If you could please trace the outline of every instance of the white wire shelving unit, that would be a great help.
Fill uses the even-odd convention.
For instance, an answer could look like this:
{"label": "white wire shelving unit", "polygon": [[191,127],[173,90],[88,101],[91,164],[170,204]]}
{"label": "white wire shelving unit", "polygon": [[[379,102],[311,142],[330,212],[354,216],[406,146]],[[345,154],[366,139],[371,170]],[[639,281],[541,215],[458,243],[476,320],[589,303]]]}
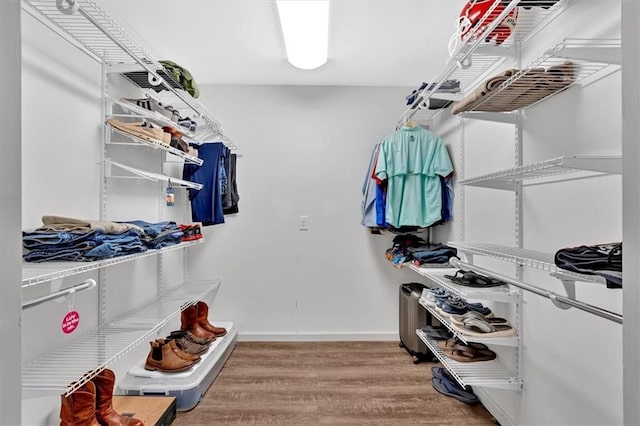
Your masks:
{"label": "white wire shelving unit", "polygon": [[[180,188],[185,188],[199,190],[204,186],[201,184],[192,182],[169,176],[163,175],[134,168],[106,158],[105,162],[107,166],[107,171],[106,176],[110,178],[143,178],[152,181],[160,181],[170,183],[174,186]],[[128,172],[133,176],[122,176],[113,174],[110,166],[114,166]]]}
{"label": "white wire shelving unit", "polygon": [[520,378],[498,363],[497,360],[473,362],[459,362],[447,357],[434,340],[428,338],[422,330],[416,330],[416,334],[427,346],[457,381],[461,386],[474,386],[496,388],[515,391],[522,389],[522,382]]}
{"label": "white wire shelving unit", "polygon": [[444,277],[444,275],[454,275],[457,269],[444,269],[440,270],[431,268],[422,268],[407,262],[405,265],[419,274],[428,278],[432,284],[445,289],[458,296],[465,299],[475,299],[499,302],[514,303],[519,300],[519,294],[511,289],[507,286],[501,286],[485,288],[481,288],[464,286],[454,283],[449,279]]}
{"label": "white wire shelving unit", "polygon": [[[527,10],[518,6],[519,0],[512,0],[504,6],[503,0],[495,0],[484,16],[479,19],[475,27],[479,29],[475,37],[468,37],[454,48],[449,58],[437,74],[429,80],[427,87],[415,96],[415,100],[402,114],[399,123],[403,123],[428,105],[428,99],[440,97],[437,91],[442,83],[449,79],[456,79],[460,81],[462,93],[469,93],[488,74],[506,60],[515,58],[517,47],[526,43],[536,34],[557,17],[565,10],[570,0],[550,1],[548,9],[537,7]],[[514,31],[509,38],[500,45],[490,44],[485,41],[494,31],[504,18],[509,16],[517,10],[517,22]]]}
{"label": "white wire shelving unit", "polygon": [[[26,0],[22,2],[23,10],[42,22],[55,32],[86,53],[99,63],[107,63],[114,73],[135,69],[147,72],[149,80],[157,87],[161,87],[170,93],[175,104],[177,103],[193,112],[194,118],[202,121],[202,126],[213,129],[218,134],[222,134],[221,125],[205,107],[202,103],[186,92],[175,87],[176,85],[159,61],[153,57],[145,47],[128,35],[126,31],[117,23],[93,0]],[[224,143],[230,148],[236,146],[227,139]]]}
{"label": "white wire shelving unit", "polygon": [[[112,131],[128,138],[136,142],[136,145],[141,145],[163,150],[183,159],[186,163],[190,163],[200,165],[204,163],[202,159],[195,157],[180,150],[165,144],[160,141],[152,141],[146,140],[111,126],[107,123]],[[118,144],[118,142],[107,142],[110,144]]]}
{"label": "white wire shelving unit", "polygon": [[466,344],[469,342],[476,342],[491,345],[517,347],[519,343],[519,338],[517,334],[505,337],[483,337],[471,336],[463,333],[455,327],[452,324],[450,320],[433,307],[428,305],[424,300],[420,299],[419,301],[420,305],[426,309],[457,338]]}
{"label": "white wire shelving unit", "polygon": [[559,268],[554,263],[554,255],[537,251],[488,243],[478,243],[450,242],[447,244],[469,255],[477,255],[484,256],[548,272],[554,277],[564,280],[602,284],[606,284],[606,280],[602,276],[581,274]]}
{"label": "white wire shelving unit", "polygon": [[113,364],[137,346],[154,338],[154,334],[179,314],[184,306],[195,303],[213,293],[215,295],[220,285],[220,280],[188,282],[172,290],[141,308],[103,325],[59,347],[22,367],[22,392],[35,391],[62,391],[68,396],[100,372]]}
{"label": "white wire shelving unit", "polygon": [[465,118],[474,118],[474,112],[509,112],[529,108],[550,97],[567,89],[576,84],[600,74],[610,73],[620,69],[621,61],[621,44],[620,39],[575,39],[567,38],[550,49],[537,59],[525,67],[520,69],[492,90],[482,90],[485,94],[470,104],[461,112]]}
{"label": "white wire shelving unit", "polygon": [[151,111],[128,102],[115,100],[111,99],[110,101],[113,105],[117,105],[124,110],[131,112],[135,116],[142,117],[162,126],[168,126],[181,133],[185,136],[197,142],[199,142],[195,133],[164,116],[156,111]]}
{"label": "white wire shelving unit", "polygon": [[476,177],[458,181],[458,184],[472,186],[515,191],[519,189],[519,181],[554,178],[572,173],[585,172],[595,176],[622,174],[622,156],[564,156],[537,162]]}
{"label": "white wire shelving unit", "polygon": [[122,256],[91,262],[53,262],[33,263],[23,262],[22,269],[22,280],[21,284],[23,288],[29,287],[95,270],[123,263],[134,261],[143,258],[157,255],[175,250],[183,249],[204,242],[204,239],[199,239],[170,246],[160,249],[152,249],[144,252]]}

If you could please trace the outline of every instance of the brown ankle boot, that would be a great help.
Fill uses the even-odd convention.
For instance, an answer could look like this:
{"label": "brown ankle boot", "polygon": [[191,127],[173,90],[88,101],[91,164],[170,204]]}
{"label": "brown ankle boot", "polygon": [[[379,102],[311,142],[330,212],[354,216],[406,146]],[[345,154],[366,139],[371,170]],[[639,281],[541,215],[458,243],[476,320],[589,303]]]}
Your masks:
{"label": "brown ankle boot", "polygon": [[60,426],[99,426],[96,416],[95,408],[96,400],[96,389],[94,383],[88,382],[69,396],[61,395]]}
{"label": "brown ankle boot", "polygon": [[153,371],[157,370],[168,373],[185,371],[192,367],[194,363],[181,358],[172,350],[171,346],[167,343],[162,344],[158,341],[150,342],[151,348],[146,360],[144,368],[147,370]]}
{"label": "brown ankle boot", "polygon": [[193,335],[199,338],[211,339],[211,341],[215,339],[215,334],[206,330],[202,328],[198,321],[197,314],[197,307],[194,305],[190,305],[182,311],[181,316],[181,330],[186,330],[190,331]]}
{"label": "brown ankle boot", "polygon": [[104,426],[142,426],[145,424],[140,420],[132,417],[122,416],[114,410],[112,404],[113,392],[115,381],[115,373],[111,370],[105,369],[92,379],[96,389],[96,416],[100,424]]}
{"label": "brown ankle boot", "polygon": [[200,301],[196,304],[197,312],[197,321],[200,326],[207,331],[211,332],[217,337],[221,337],[227,334],[227,330],[221,327],[217,327],[211,324],[208,320],[208,306],[204,301]]}
{"label": "brown ankle boot", "polygon": [[185,360],[195,363],[200,362],[201,358],[198,354],[191,354],[184,351],[178,346],[175,340],[169,339],[157,339],[157,342],[161,345],[167,344],[176,355]]}

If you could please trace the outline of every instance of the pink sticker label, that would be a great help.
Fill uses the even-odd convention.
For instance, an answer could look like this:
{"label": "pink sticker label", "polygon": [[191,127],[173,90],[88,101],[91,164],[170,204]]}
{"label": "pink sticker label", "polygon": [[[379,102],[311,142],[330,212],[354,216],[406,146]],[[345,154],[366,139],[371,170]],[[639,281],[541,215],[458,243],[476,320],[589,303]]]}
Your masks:
{"label": "pink sticker label", "polygon": [[62,321],[62,325],[61,326],[62,330],[65,334],[69,334],[75,331],[79,324],[79,313],[76,311],[69,311],[65,316]]}

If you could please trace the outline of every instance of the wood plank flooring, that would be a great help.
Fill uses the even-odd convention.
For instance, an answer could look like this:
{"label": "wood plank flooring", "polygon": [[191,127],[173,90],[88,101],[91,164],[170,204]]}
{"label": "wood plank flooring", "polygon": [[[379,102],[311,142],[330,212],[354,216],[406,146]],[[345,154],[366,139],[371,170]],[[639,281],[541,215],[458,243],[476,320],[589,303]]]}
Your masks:
{"label": "wood plank flooring", "polygon": [[496,425],[491,416],[483,406],[470,406],[438,393],[431,387],[431,367],[438,363],[413,364],[410,356],[394,342],[350,342],[288,343],[240,342],[203,399],[191,412],[179,412],[175,425],[411,425],[419,424],[440,425]]}

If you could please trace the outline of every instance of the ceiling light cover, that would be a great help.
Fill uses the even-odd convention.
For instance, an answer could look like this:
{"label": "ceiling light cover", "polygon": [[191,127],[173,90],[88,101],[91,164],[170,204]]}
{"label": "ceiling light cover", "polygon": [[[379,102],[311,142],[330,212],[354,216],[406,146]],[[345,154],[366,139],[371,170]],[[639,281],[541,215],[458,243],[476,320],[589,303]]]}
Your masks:
{"label": "ceiling light cover", "polygon": [[329,8],[329,1],[309,0],[305,1],[289,0],[276,1],[284,38],[289,64],[301,69],[316,69],[327,62],[328,48]]}

